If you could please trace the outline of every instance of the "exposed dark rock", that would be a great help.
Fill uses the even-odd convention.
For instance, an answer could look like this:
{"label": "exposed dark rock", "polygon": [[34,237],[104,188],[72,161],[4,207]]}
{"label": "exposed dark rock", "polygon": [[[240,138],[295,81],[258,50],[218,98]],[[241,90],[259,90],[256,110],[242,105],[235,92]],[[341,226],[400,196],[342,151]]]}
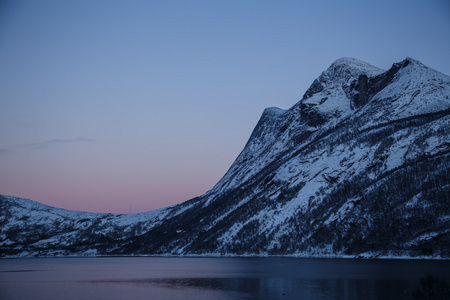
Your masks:
{"label": "exposed dark rock", "polygon": [[403,62],[393,64],[391,68],[387,71],[383,73],[376,76],[370,78],[366,75],[360,75],[357,80],[351,84],[351,90],[354,90],[353,103],[354,107],[357,108],[364,106],[372,97],[380,91],[384,89],[393,79],[395,75],[400,69],[405,67],[409,65],[410,59],[406,58]]}

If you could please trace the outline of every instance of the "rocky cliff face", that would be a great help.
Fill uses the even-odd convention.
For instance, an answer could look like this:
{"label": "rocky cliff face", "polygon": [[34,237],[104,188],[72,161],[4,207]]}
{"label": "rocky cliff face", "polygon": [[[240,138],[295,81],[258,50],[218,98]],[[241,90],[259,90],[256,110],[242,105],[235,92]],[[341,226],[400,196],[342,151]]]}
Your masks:
{"label": "rocky cliff face", "polygon": [[126,216],[85,214],[73,216],[73,212],[46,210],[54,217],[40,220],[35,217],[18,217],[18,211],[36,211],[36,207],[21,205],[24,200],[2,197],[0,219],[2,230],[0,239],[3,252],[11,254],[59,251],[73,253],[87,250],[107,254],[290,255],[411,256],[450,257],[450,212],[449,149],[450,78],[409,58],[384,71],[356,59],[344,58],[336,61],[316,79],[300,101],[288,110],[273,108],[266,109],[242,152],[225,175],[214,188],[202,196],[172,207],[144,214]]}

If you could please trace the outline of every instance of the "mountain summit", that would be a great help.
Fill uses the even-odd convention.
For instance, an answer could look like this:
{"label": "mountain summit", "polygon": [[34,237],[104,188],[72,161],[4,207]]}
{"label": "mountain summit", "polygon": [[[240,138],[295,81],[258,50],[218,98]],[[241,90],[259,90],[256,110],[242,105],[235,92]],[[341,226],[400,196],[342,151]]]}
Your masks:
{"label": "mountain summit", "polygon": [[353,58],[342,58],[337,60],[314,81],[301,100],[288,110],[273,108],[266,109],[242,151],[223,178],[207,194],[172,207],[136,215],[92,214],[55,209],[26,200],[1,195],[0,222],[1,226],[0,245],[3,255],[98,253],[103,254],[226,255],[364,256],[450,257],[450,212],[449,151],[450,77],[436,71],[409,57],[385,71]]}

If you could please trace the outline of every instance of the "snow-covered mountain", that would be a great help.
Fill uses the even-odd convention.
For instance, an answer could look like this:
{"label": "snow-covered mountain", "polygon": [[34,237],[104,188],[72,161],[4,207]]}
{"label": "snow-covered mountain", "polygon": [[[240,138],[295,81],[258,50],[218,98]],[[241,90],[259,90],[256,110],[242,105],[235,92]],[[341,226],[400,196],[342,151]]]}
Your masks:
{"label": "snow-covered mountain", "polygon": [[288,110],[266,108],[243,150],[223,178],[206,194],[178,205],[146,213],[130,215],[96,214],[55,209],[29,200],[0,195],[0,250],[3,256],[12,255],[97,253],[103,254],[218,255],[298,255],[450,257],[450,134],[450,77],[436,71],[409,57],[385,71],[352,58],[343,58],[336,61],[314,81],[301,100]]}

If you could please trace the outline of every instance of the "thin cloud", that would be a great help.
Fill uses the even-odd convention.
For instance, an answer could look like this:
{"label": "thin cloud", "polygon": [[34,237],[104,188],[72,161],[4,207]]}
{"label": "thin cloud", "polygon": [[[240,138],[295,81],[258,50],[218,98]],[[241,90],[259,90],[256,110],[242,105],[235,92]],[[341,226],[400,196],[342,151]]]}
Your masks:
{"label": "thin cloud", "polygon": [[61,145],[80,143],[88,143],[95,142],[95,140],[89,138],[80,137],[72,139],[53,139],[44,141],[24,144],[12,146],[8,148],[0,148],[0,155],[7,155],[19,150],[37,150],[44,149]]}
{"label": "thin cloud", "polygon": [[87,138],[80,137],[73,139],[53,139],[41,142],[40,142],[25,144],[17,147],[32,149],[41,149],[50,147],[58,145],[69,144],[78,143],[95,142],[93,141],[95,140]]}

